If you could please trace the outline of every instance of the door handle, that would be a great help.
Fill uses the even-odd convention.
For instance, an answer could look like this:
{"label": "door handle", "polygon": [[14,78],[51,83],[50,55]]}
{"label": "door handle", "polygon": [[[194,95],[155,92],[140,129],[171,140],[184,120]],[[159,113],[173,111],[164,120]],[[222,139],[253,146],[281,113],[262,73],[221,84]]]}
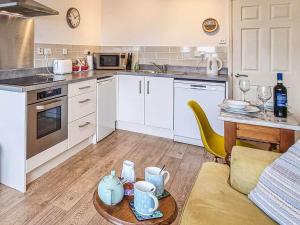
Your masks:
{"label": "door handle", "polygon": [[81,104],[91,101],[91,99],[86,99],[82,101],[77,102]]}
{"label": "door handle", "polygon": [[150,81],[147,81],[147,93],[149,96],[150,92]]}
{"label": "door handle", "polygon": [[80,128],[83,128],[91,124],[90,122],[86,122],[85,124],[77,126]]}
{"label": "door handle", "polygon": [[92,87],[90,86],[83,86],[85,87],[80,87],[79,90],[82,90],[87,89]]}
{"label": "door handle", "polygon": [[36,110],[40,111],[42,110],[46,110],[60,106],[61,106],[61,104],[62,100],[54,100],[56,101],[52,101],[46,104],[42,105],[38,105],[36,106]]}
{"label": "door handle", "polygon": [[248,77],[248,75],[243,74],[239,74],[239,73],[235,75],[236,78],[243,77]]}
{"label": "door handle", "polygon": [[140,79],[139,84],[139,94],[142,94],[142,81]]}

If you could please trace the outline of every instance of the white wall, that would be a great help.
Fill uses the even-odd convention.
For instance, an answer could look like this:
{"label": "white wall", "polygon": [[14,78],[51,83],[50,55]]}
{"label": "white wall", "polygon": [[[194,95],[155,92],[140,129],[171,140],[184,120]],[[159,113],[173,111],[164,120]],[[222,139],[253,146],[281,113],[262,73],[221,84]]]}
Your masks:
{"label": "white wall", "polygon": [[[101,45],[108,46],[184,46],[217,45],[221,39],[228,40],[229,26],[229,11],[228,0],[102,0],[102,34]],[[220,31],[215,35],[208,35],[203,32],[202,27],[202,22],[209,17],[217,18],[220,24]]]}
{"label": "white wall", "polygon": [[[100,45],[101,23],[101,0],[90,0],[86,1],[82,0],[36,0],[39,2],[56,10],[61,13],[57,16],[50,16],[35,18],[35,43],[63,44],[80,45]],[[76,29],[71,29],[67,24],[66,19],[66,15],[67,11],[70,7],[74,7],[78,9],[81,15],[81,22],[80,26]]]}

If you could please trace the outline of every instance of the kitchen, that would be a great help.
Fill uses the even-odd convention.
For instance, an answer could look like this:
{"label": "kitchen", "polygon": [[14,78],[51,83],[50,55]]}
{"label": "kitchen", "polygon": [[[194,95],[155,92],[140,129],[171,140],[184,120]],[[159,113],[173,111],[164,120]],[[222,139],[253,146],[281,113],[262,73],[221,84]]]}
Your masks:
{"label": "kitchen", "polygon": [[[265,53],[252,50],[256,35],[252,33],[244,33],[241,42],[249,55],[244,55],[239,59],[235,47],[235,32],[246,29],[236,21],[237,5],[228,1],[219,0],[207,1],[145,1],[141,4],[134,0],[123,1],[111,0],[93,0],[86,4],[79,0],[68,1],[50,0],[39,0],[40,5],[31,1],[4,1],[0,5],[1,40],[0,75],[0,102],[1,106],[0,119],[0,183],[24,193],[28,190],[28,186],[42,178],[54,169],[92,146],[100,145],[115,131],[125,131],[167,139],[175,142],[197,146],[203,146],[198,125],[192,112],[187,106],[187,102],[192,99],[198,102],[203,108],[213,129],[220,135],[226,135],[224,131],[224,121],[219,118],[221,105],[225,99],[242,99],[242,94],[238,82],[246,73],[251,81],[251,87],[247,94],[248,101],[257,99],[256,90],[260,84],[275,86],[276,71],[284,71],[284,83],[288,86],[290,110],[298,120],[300,109],[295,93],[299,78],[295,72],[300,70],[295,60],[295,49],[299,49],[297,38],[279,29],[285,21],[279,21],[274,31],[278,38],[272,37],[277,44],[281,41],[290,40],[289,46],[282,46],[283,54],[273,45],[270,58],[272,70],[267,76],[257,78],[265,68],[259,60]],[[293,9],[284,7],[290,3],[278,3],[272,8],[273,16],[283,17]],[[260,15],[254,5],[249,3],[241,14],[248,20]],[[297,29],[297,17],[289,23],[290,29]],[[17,2],[19,9],[6,2]],[[25,7],[31,8],[24,17]]]}

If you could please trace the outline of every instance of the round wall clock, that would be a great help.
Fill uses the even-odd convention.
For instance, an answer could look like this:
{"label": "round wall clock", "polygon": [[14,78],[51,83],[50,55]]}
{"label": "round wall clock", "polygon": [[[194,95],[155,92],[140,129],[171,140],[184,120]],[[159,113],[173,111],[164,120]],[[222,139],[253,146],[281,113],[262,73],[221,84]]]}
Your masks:
{"label": "round wall clock", "polygon": [[202,25],[203,29],[206,33],[212,33],[218,30],[219,28],[219,24],[217,20],[213,18],[209,18],[205,20]]}
{"label": "round wall clock", "polygon": [[80,15],[79,11],[75,8],[70,8],[67,12],[66,18],[67,20],[68,25],[73,29],[78,27],[80,24]]}

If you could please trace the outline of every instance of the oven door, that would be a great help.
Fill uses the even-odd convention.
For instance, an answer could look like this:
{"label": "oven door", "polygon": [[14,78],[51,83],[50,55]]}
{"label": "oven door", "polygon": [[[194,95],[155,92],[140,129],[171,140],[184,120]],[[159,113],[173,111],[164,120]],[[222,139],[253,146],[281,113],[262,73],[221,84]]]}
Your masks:
{"label": "oven door", "polygon": [[68,106],[67,101],[67,96],[49,100],[30,105],[28,105],[28,118],[27,125],[28,123],[27,146],[27,159],[28,159],[53,146],[67,139],[68,138],[67,119],[68,114],[67,110]]}

